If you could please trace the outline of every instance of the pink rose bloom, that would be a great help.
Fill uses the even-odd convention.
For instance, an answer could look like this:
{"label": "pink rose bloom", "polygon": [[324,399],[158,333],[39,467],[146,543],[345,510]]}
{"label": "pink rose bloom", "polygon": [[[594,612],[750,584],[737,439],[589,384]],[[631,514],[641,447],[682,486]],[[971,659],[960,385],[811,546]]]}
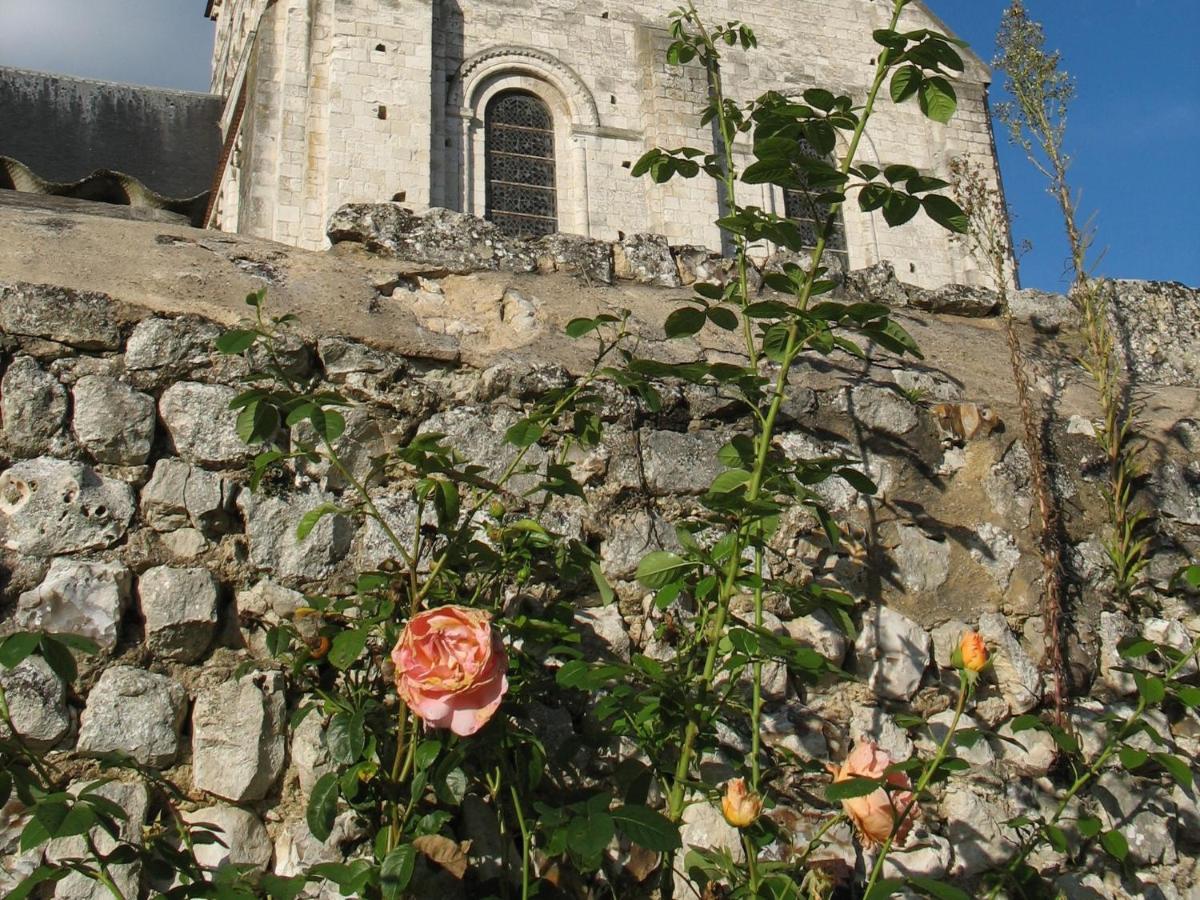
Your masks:
{"label": "pink rose bloom", "polygon": [[432,728],[448,728],[460,737],[472,735],[485,725],[496,711],[507,688],[507,658],[500,637],[491,626],[491,615],[486,611],[454,605],[447,605],[419,613],[408,621],[391,655],[396,671],[397,693],[413,712]]}
{"label": "pink rose bloom", "polygon": [[[840,767],[831,767],[835,783],[855,778],[885,779],[893,788],[890,794],[882,788],[864,796],[849,798],[842,801],[844,811],[853,823],[864,844],[870,846],[882,844],[892,833],[901,814],[914,801],[910,779],[902,772],[884,773],[893,761],[888,753],[880,749],[874,742],[865,741],[857,744]],[[914,803],[910,812],[896,830],[894,844],[902,846],[919,810]]]}

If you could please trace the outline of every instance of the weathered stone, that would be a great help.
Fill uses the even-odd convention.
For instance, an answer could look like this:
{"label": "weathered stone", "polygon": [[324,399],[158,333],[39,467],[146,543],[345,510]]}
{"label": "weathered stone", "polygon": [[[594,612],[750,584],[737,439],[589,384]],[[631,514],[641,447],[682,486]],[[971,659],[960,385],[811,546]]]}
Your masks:
{"label": "weathered stone", "polygon": [[[118,820],[118,833],[121,841],[130,844],[140,845],[143,840],[142,830],[150,808],[150,795],[145,785],[140,783],[107,782],[95,786],[89,781],[77,781],[68,786],[68,791],[76,796],[86,789],[114,803],[124,811],[125,817]],[[113,896],[104,885],[77,872],[71,872],[56,883],[53,896],[58,900],[104,900]],[[80,860],[93,863],[83,835],[51,840],[46,846],[46,861],[52,864],[61,864],[67,860]],[[116,885],[125,897],[137,897],[140,892],[141,863],[131,863],[110,865],[110,872]],[[118,842],[98,825],[87,833],[100,853],[109,854],[118,847]]]}
{"label": "weathered stone", "polygon": [[339,337],[323,337],[318,340],[317,351],[327,378],[335,382],[344,381],[347,375],[358,374],[389,375],[395,373],[403,367],[403,360],[395,355],[372,348],[364,344]]}
{"label": "weathered stone", "polygon": [[871,384],[859,384],[836,393],[833,404],[836,409],[849,415],[869,429],[896,437],[902,437],[915,429],[920,422],[918,408],[896,390]]}
{"label": "weathered stone", "polygon": [[865,741],[872,741],[889,754],[892,760],[899,762],[909,759],[914,751],[914,745],[906,730],[898,726],[892,717],[883,708],[858,704],[852,708],[849,724],[849,736],[852,743],[856,744]]}
{"label": "weathered stone", "polygon": [[1021,552],[1014,537],[991,523],[983,523],[977,526],[970,548],[970,556],[985,569],[1002,591],[1007,590],[1014,570],[1021,559]]}
{"label": "weathered stone", "polygon": [[907,367],[893,369],[890,374],[893,381],[899,388],[911,397],[953,403],[963,400],[963,390],[953,379],[937,371]]}
{"label": "weathered stone", "polygon": [[921,834],[909,839],[903,847],[893,849],[885,861],[882,871],[882,877],[902,879],[916,877],[939,879],[944,876],[951,863],[952,855],[950,843],[942,836],[931,834]]}
{"label": "weathered stone", "polygon": [[892,263],[885,261],[881,261],[867,267],[849,271],[845,276],[843,282],[844,291],[850,298],[868,302],[883,303],[898,307],[905,307],[909,305],[908,286],[897,280]]}
{"label": "weathered stone", "polygon": [[307,799],[319,778],[325,773],[337,770],[331,759],[325,741],[325,731],[320,713],[314,711],[305,716],[292,732],[290,748],[290,757],[303,797]]}
{"label": "weathered stone", "polygon": [[188,527],[162,534],[160,539],[162,546],[167,553],[170,561],[175,562],[186,562],[195,560],[210,547],[210,543],[201,531]]}
{"label": "weathered stone", "polygon": [[[274,848],[274,874],[286,877],[304,873],[313,866],[322,863],[340,863],[344,861],[343,847],[361,838],[363,833],[361,826],[356,821],[356,813],[347,810],[336,817],[329,836],[323,843],[310,832],[303,817],[286,821],[277,831]],[[343,896],[336,892],[323,893],[319,896],[332,898]]]}
{"label": "weathered stone", "polygon": [[82,715],[77,750],[82,753],[125,753],[144,765],[163,768],[174,762],[179,748],[179,733],[186,711],[186,693],[180,685],[169,678],[129,666],[120,665],[106,669],[90,692]]}
{"label": "weathered stone", "polygon": [[600,607],[580,609],[575,612],[575,625],[581,635],[585,646],[591,643],[593,647],[624,661],[629,661],[631,649],[630,637],[616,603]]}
{"label": "weathered stone", "polygon": [[1006,721],[996,730],[993,742],[993,749],[1000,760],[1010,766],[1018,774],[1035,777],[1039,777],[1047,774],[1057,758],[1058,751],[1052,735],[1042,729],[1034,728],[1014,732],[1011,723]]}
{"label": "weathered stone", "polygon": [[477,217],[434,207],[420,216],[397,204],[356,204],[342,205],[331,218],[326,232],[332,244],[350,241],[363,244],[367,249],[414,263],[425,264],[436,270],[460,274],[497,269],[513,272],[531,272],[537,269],[537,255],[534,248],[527,242],[509,236],[493,223]]}
{"label": "weathered stone", "polygon": [[315,580],[328,576],[336,565],[347,555],[353,535],[353,526],[347,518],[338,514],[324,516],[302,541],[297,538],[296,529],[303,515],[325,503],[335,502],[334,497],[312,490],[280,497],[243,492],[239,494],[237,503],[245,519],[252,563],[259,569],[273,572],[277,577],[307,580]]}
{"label": "weathered stone", "polygon": [[614,274],[612,246],[607,242],[576,235],[557,233],[541,237],[534,242],[532,249],[537,255],[539,271],[555,271],[582,276],[588,283],[612,285]]}
{"label": "weathered stone", "polygon": [[120,348],[121,336],[114,302],[107,294],[81,291],[43,284],[16,283],[0,285],[0,330],[8,334],[43,338],[87,350],[115,350]]}
{"label": "weathered stone", "polygon": [[990,657],[993,672],[1012,713],[1019,714],[1034,708],[1040,701],[1042,694],[1041,676],[1036,666],[1011,631],[1003,615],[993,612],[981,615],[979,621],[979,631],[991,649]]}
{"label": "weathered stone", "polygon": [[[972,741],[956,741],[951,748],[952,753],[972,766],[982,768],[993,766],[995,759],[995,754],[980,732],[980,723],[972,716],[964,713],[957,725],[956,732],[974,730],[978,736]],[[945,710],[927,718],[928,727],[922,731],[922,740],[918,743],[923,752],[931,755],[946,737],[954,716],[953,710]]]}
{"label": "weathered stone", "polygon": [[9,365],[0,384],[0,410],[3,416],[3,426],[6,443],[14,454],[22,457],[62,451],[63,447],[64,425],[67,408],[66,390],[54,376],[42,370],[35,360],[27,356],[19,356]]}
{"label": "weathered stone", "polygon": [[1121,670],[1131,668],[1131,662],[1120,655],[1120,645],[1123,640],[1136,636],[1137,632],[1132,622],[1123,613],[1103,611],[1100,616],[1100,629],[1099,674],[1102,685],[1116,696],[1125,696],[1134,693],[1137,688],[1132,672]]}
{"label": "weathered stone", "polygon": [[[802,432],[785,432],[778,436],[776,443],[789,460],[796,462],[819,458],[858,455],[846,444],[839,441],[822,441]],[[862,507],[867,498],[841,477],[833,477],[811,486],[831,512],[840,512]],[[895,471],[892,465],[877,455],[871,453],[865,460],[853,467],[863,472],[876,484],[877,491],[873,499],[880,500],[887,496],[895,479]]]}
{"label": "weathered stone", "polygon": [[83,464],[42,457],[17,463],[0,475],[0,530],[6,547],[27,555],[45,557],[110,546],[124,536],[134,510],[133,493],[127,484],[101,476]]}
{"label": "weathered stone", "polygon": [[672,524],[664,517],[653,511],[639,510],[628,514],[617,514],[610,519],[600,551],[602,570],[606,577],[613,580],[627,580],[633,578],[641,559],[649,553],[658,550],[679,550],[679,545]]}
{"label": "weathered stone", "polygon": [[204,655],[215,633],[218,620],[219,587],[215,578],[209,570],[201,568],[184,569],[159,566],[146,570],[138,580],[138,593],[145,624],[146,645],[158,656],[180,662],[194,662]]}
{"label": "weathered stone", "polygon": [[469,843],[466,852],[471,869],[481,880],[496,880],[506,873],[520,870],[521,857],[511,836],[506,836],[500,826],[499,819],[493,806],[474,794],[464,796],[460,810],[463,835]]}
{"label": "weathered stone", "polygon": [[72,391],[74,408],[73,429],[79,442],[97,462],[126,466],[144,465],[149,456],[154,437],[156,421],[154,399],[115,379],[101,376],[85,376],[76,383]]}
{"label": "weathered stone", "polygon": [[1127,840],[1131,861],[1145,865],[1164,864],[1172,866],[1178,859],[1175,843],[1175,835],[1177,818],[1175,805],[1166,789],[1150,780],[1130,778],[1126,773],[1104,772],[1097,780],[1094,792],[1105,828],[1119,830]]}
{"label": "weathered stone", "polygon": [[683,285],[691,285],[695,283],[723,284],[726,278],[727,260],[703,246],[671,246],[680,280]]}
{"label": "weathered stone", "polygon": [[222,843],[198,843],[196,847],[196,858],[200,864],[214,869],[224,865],[250,866],[259,871],[265,871],[270,862],[273,851],[272,842],[261,820],[253,813],[237,807],[217,805],[182,813],[182,818],[191,826],[205,825],[210,827],[205,830],[217,837]]}
{"label": "weathered stone", "polygon": [[50,568],[42,583],[36,588],[20,595],[14,620],[18,628],[54,633],[78,635],[95,642],[101,650],[110,651],[117,645],[122,615],[129,604],[132,580],[130,570],[118,563],[80,561],[58,556],[51,561]]}
{"label": "weathered stone", "polygon": [[762,719],[762,737],[764,745],[796,755],[802,761],[826,760],[829,756],[828,743],[822,731],[822,720],[810,712],[805,705],[791,699],[775,710],[765,710]]}
{"label": "weathered stone", "polygon": [[799,643],[812,648],[834,666],[840,666],[845,656],[848,645],[847,636],[824,610],[817,609],[811,614],[787,621],[784,625],[790,637]]}
{"label": "weathered stone", "polygon": [[234,802],[260,800],[266,795],[281,775],[285,756],[286,705],[281,676],[277,673],[259,673],[205,688],[198,694],[193,713],[193,786]]}
{"label": "weathered stone", "polygon": [[667,287],[681,287],[678,270],[667,239],[661,235],[642,233],[630,235],[613,244],[614,276],[619,279]]}
{"label": "weathered stone", "polygon": [[909,303],[911,307],[929,312],[975,318],[987,317],[994,313],[999,304],[999,296],[991,289],[980,287],[956,284],[947,284],[935,289],[927,290],[912,287],[908,287]]}
{"label": "weathered stone", "polygon": [[237,413],[228,406],[237,393],[232,387],[191,382],[178,382],[167,388],[159,399],[159,413],[177,453],[189,462],[204,465],[233,466],[241,464],[252,454],[252,450],[238,436],[236,429]]}
{"label": "weathered stone", "polygon": [[908,700],[916,693],[930,658],[931,642],[928,633],[912,620],[887,607],[875,607],[865,614],[860,632],[855,646],[860,670],[865,670],[867,682],[878,697],[899,700]]}
{"label": "weathered stone", "polygon": [[141,492],[141,514],[146,523],[156,530],[164,532],[191,526],[201,531],[213,533],[227,530],[231,523],[232,496],[235,492],[234,485],[217,474],[189,464],[179,459],[167,457],[158,461],[151,478]]}
{"label": "weathered stone", "polygon": [[898,522],[894,530],[895,538],[891,556],[898,578],[905,591],[914,594],[936,592],[945,582],[950,572],[950,547],[948,542],[932,538],[916,525]]}
{"label": "weathered stone", "polygon": [[983,482],[984,490],[996,511],[1018,529],[1027,527],[1033,504],[1032,490],[1030,486],[1031,466],[1027,450],[1021,440],[1016,440],[997,463],[991,467]]}
{"label": "weathered stone", "polygon": [[1168,460],[1158,467],[1151,480],[1151,490],[1156,495],[1159,513],[1187,525],[1200,525],[1200,461],[1193,459],[1181,465],[1173,461]]}
{"label": "weathered stone", "polygon": [[[420,433],[440,433],[446,435],[445,443],[454,447],[468,462],[485,467],[484,478],[498,479],[518,453],[517,449],[505,441],[505,433],[521,419],[515,412],[502,408],[455,406],[429,417],[420,427]],[[524,463],[539,467],[545,460],[545,450],[534,444],[525,452]],[[511,479],[509,489],[519,493],[533,486],[538,480],[529,475],[519,475]]]}
{"label": "weathered stone", "polygon": [[510,287],[506,289],[501,299],[500,308],[500,320],[518,334],[528,338],[534,336],[540,329],[538,310],[541,304],[536,298]]}
{"label": "weathered stone", "polygon": [[726,441],[721,435],[713,432],[682,433],[671,431],[651,431],[642,435],[643,469],[648,486],[655,494],[705,493],[714,480],[724,469],[716,454]]}
{"label": "weathered stone", "polygon": [[1013,833],[1001,824],[1011,817],[1006,813],[1003,798],[997,794],[985,793],[983,789],[960,778],[949,780],[938,809],[939,816],[945,823],[945,834],[954,850],[954,860],[949,872],[951,876],[968,877],[1006,862],[1014,851],[1014,846],[1008,837]]}
{"label": "weathered stone", "polygon": [[127,342],[125,354],[125,368],[131,371],[154,370],[156,376],[176,378],[185,376],[195,369],[210,363],[219,354],[214,345],[222,330],[213,323],[190,317],[170,318],[152,317],[140,321],[134,328]]}
{"label": "weathered stone", "polygon": [[1172,282],[1118,280],[1104,283],[1101,289],[1107,291],[1109,318],[1117,337],[1115,342],[1133,379],[1142,384],[1200,386],[1200,290]]}
{"label": "weathered stone", "polygon": [[1008,293],[1008,306],[1015,320],[1028,323],[1038,331],[1049,333],[1074,329],[1079,326],[1080,316],[1074,305],[1064,295],[1049,293],[1034,289],[1024,289]]}
{"label": "weathered stone", "polygon": [[[42,751],[52,748],[62,740],[70,730],[72,721],[65,704],[65,686],[41,656],[30,656],[12,669],[0,669],[0,684],[3,688],[11,720],[16,732],[31,749]],[[0,721],[0,739],[10,740],[12,735],[4,721]]]}

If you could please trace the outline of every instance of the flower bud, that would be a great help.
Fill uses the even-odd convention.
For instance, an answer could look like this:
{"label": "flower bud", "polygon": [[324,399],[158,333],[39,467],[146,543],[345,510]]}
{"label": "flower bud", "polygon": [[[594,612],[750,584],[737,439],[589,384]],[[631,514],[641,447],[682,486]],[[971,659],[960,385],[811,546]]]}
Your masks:
{"label": "flower bud", "polygon": [[748,827],[758,818],[762,810],[762,801],[760,797],[748,789],[744,779],[738,778],[727,781],[725,793],[721,801],[722,812],[727,822],[732,826],[740,829]]}
{"label": "flower bud", "polygon": [[969,672],[979,673],[988,663],[988,653],[982,636],[977,632],[971,631],[963,635],[959,647],[959,653],[962,667]]}

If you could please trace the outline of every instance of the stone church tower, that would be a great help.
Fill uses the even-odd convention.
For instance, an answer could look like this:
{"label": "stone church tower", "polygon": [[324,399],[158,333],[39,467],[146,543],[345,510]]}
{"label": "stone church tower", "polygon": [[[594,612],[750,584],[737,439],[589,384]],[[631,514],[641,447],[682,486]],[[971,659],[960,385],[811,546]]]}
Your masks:
{"label": "stone church tower", "polygon": [[[717,187],[707,179],[677,180],[661,186],[630,177],[630,164],[652,146],[713,148],[713,131],[697,126],[707,89],[702,68],[666,66],[667,19],[673,0],[400,0],[209,0],[206,14],[216,22],[212,91],[228,98],[222,121],[226,148],[212,220],[218,227],[309,248],[324,247],[328,216],[343,203],[401,200],[416,210],[438,206],[489,217],[508,230],[531,235],[559,231],[614,240],[620,231],[664,233],[673,244],[719,247]],[[726,76],[731,95],[747,100],[769,89],[798,94],[815,84],[863,98],[877,49],[870,32],[886,26],[891,4],[879,0],[707,0],[698,6],[710,20],[740,18],[756,30],[761,50],[727,56]],[[977,58],[967,53],[967,71],[957,86],[959,111],[948,127],[924,119],[915,105],[880,104],[860,158],[878,164],[903,161],[944,176],[950,159],[967,154],[999,180],[987,108],[988,70]],[[850,203],[844,213],[842,241],[851,269],[889,259],[903,280],[925,286],[979,281],[976,264],[962,244],[923,216],[896,230]],[[772,187],[744,185],[741,201],[792,214],[790,199]],[[907,7],[901,28],[944,27],[920,0]]]}

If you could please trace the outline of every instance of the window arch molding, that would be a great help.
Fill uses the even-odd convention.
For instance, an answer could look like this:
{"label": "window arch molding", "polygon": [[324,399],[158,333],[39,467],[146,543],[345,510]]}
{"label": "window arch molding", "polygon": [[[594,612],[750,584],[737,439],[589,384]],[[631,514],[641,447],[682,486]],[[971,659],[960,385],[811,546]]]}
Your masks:
{"label": "window arch molding", "polygon": [[589,235],[587,164],[584,137],[599,128],[599,116],[593,96],[579,77],[567,66],[546,53],[531,48],[498,47],[473,56],[461,65],[448,91],[447,113],[450,120],[459,119],[453,136],[459,142],[461,166],[459,192],[462,211],[484,216],[487,202],[485,112],[493,98],[508,91],[530,94],[542,101],[550,111],[553,120],[558,228],[561,232]]}

